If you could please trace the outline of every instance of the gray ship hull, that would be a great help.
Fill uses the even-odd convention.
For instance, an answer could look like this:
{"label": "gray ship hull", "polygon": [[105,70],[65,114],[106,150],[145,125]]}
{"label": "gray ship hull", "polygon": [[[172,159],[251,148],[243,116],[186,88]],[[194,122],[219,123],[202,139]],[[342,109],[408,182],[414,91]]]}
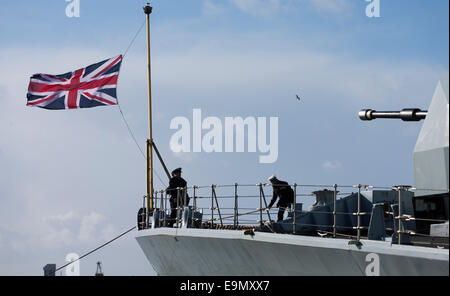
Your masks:
{"label": "gray ship hull", "polygon": [[370,275],[393,276],[449,276],[449,250],[390,244],[389,242],[361,240],[362,245],[358,247],[346,239],[325,238],[304,236],[255,232],[255,236],[245,235],[244,231],[228,230],[182,229],[159,228],[140,231],[136,239],[153,268],[161,276],[363,276]]}

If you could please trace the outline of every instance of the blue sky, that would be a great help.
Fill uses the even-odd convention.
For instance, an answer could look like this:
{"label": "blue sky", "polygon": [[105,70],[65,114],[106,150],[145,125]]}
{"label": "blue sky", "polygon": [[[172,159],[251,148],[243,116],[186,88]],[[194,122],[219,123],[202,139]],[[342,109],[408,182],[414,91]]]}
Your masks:
{"label": "blue sky", "polygon": [[[381,0],[381,18],[366,18],[364,0],[198,0],[187,1],[152,1],[152,45],[154,112],[154,136],[170,169],[181,166],[190,185],[259,183],[275,172],[281,179],[302,184],[352,184],[363,183],[384,186],[413,183],[412,152],[421,124],[396,121],[361,122],[356,115],[363,108],[394,110],[409,107],[428,108],[437,82],[448,71],[449,59],[449,2],[445,0]],[[42,274],[42,266],[51,262],[62,264],[67,253],[87,251],[133,225],[137,209],[145,192],[145,164],[129,136],[116,107],[60,112],[25,108],[28,77],[37,72],[60,74],[88,65],[124,52],[135,33],[144,20],[142,8],[146,1],[81,1],[81,18],[67,18],[65,14],[66,2],[62,0],[22,1],[0,1],[0,198],[0,274]],[[275,164],[259,164],[256,153],[183,153],[177,156],[169,149],[169,140],[174,131],[169,129],[171,119],[177,116],[192,118],[192,108],[201,108],[204,116],[279,117],[279,157]],[[126,117],[143,147],[147,134],[145,34],[143,30],[124,60],[120,76],[118,95]],[[87,275],[95,272],[95,261],[102,260],[107,274],[144,275],[153,273],[133,237],[129,236],[81,262],[81,272]],[[299,94],[305,99],[298,103],[294,94]],[[157,163],[156,170],[162,176],[162,168]],[[155,179],[155,186],[162,189],[163,185]]]}

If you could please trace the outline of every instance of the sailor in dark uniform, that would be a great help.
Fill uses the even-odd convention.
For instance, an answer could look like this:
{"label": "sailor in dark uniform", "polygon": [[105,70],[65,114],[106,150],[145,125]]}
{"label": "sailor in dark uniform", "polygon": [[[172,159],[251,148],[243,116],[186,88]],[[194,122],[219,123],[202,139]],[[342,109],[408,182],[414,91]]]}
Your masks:
{"label": "sailor in dark uniform", "polygon": [[[186,189],[182,190],[177,190],[177,188],[186,188],[187,182],[181,177],[182,169],[178,168],[172,171],[172,178],[170,179],[169,186],[165,191],[171,196],[170,199],[171,213],[170,218],[169,227],[173,227],[177,213],[177,204],[181,208],[184,206],[188,206],[189,202],[189,198]],[[177,201],[178,198],[178,203]]]}
{"label": "sailor in dark uniform", "polygon": [[279,201],[276,206],[279,208],[278,215],[278,222],[283,220],[284,213],[286,208],[290,206],[294,201],[294,192],[287,182],[282,181],[278,180],[276,176],[271,176],[269,179],[272,185],[273,189],[273,197],[268,207],[270,209],[279,197]]}

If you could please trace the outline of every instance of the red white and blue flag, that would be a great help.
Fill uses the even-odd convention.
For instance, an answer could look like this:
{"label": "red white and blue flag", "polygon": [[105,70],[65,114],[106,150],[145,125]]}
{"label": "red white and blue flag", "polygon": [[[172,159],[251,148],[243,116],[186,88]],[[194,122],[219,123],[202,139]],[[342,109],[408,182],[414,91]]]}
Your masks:
{"label": "red white and blue flag", "polygon": [[119,56],[91,65],[90,66],[60,75],[36,74],[31,77],[27,95],[27,106],[31,106],[54,110],[69,109],[90,108],[99,106],[118,105],[116,90],[119,72],[122,60],[122,55]]}

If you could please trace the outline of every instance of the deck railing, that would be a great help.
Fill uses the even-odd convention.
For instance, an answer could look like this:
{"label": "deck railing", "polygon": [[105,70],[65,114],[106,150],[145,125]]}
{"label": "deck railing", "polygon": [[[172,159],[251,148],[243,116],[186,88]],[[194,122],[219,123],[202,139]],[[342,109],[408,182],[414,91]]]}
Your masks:
{"label": "deck railing", "polygon": [[[418,189],[407,186],[396,186],[388,187],[357,184],[358,185],[300,185],[295,183],[290,185],[294,192],[293,208],[287,208],[283,210],[291,212],[292,222],[288,223],[292,225],[292,233],[296,234],[299,226],[321,227],[331,231],[321,230],[322,234],[338,237],[350,237],[359,243],[363,232],[368,231],[368,227],[362,225],[361,218],[372,214],[361,210],[362,190],[393,190],[398,192],[398,216],[393,211],[385,211],[386,216],[391,214],[393,221],[397,221],[398,226],[396,230],[399,244],[402,244],[402,235],[430,237],[430,235],[404,230],[403,224],[407,221],[426,221],[436,223],[443,223],[449,220],[429,219],[423,219],[404,214],[402,206],[402,193],[409,191],[414,191]],[[201,228],[220,229],[253,229],[266,226],[270,230],[273,221],[272,217],[278,208],[268,208],[266,188],[280,186],[265,183],[251,184],[237,184],[223,185],[194,186],[174,189],[175,195],[169,190],[163,190],[155,192],[153,197],[154,207],[162,213],[162,226],[167,226],[170,221],[170,214],[171,208],[169,204],[169,196],[176,196],[176,216],[172,227],[179,228],[182,222],[181,211],[192,204],[190,222],[192,227],[200,221],[193,215],[197,211],[203,214]],[[307,203],[312,203],[311,197],[316,196],[312,193],[301,193],[307,190],[309,192],[314,189],[333,191],[333,211],[314,211],[315,214],[333,215],[333,225],[301,224],[297,223],[297,215],[305,213],[311,213],[311,211],[297,210],[295,205],[300,201]],[[357,208],[355,212],[340,212],[336,210],[338,199],[357,193]],[[356,226],[351,227],[337,224],[340,215],[348,215],[356,218]],[[140,229],[150,228],[150,222],[142,218]],[[427,189],[419,188],[423,190],[449,193],[448,189]],[[143,209],[147,203],[147,196],[143,197]],[[347,233],[338,233],[338,229],[345,229]],[[395,230],[387,227],[388,232]],[[145,218],[151,216],[144,213]],[[258,203],[257,209],[253,206]],[[350,236],[347,232],[353,232]],[[282,224],[287,222],[276,222]],[[217,194],[220,189],[221,194]],[[192,202],[187,202],[189,198]],[[343,190],[347,192],[338,191]]]}

